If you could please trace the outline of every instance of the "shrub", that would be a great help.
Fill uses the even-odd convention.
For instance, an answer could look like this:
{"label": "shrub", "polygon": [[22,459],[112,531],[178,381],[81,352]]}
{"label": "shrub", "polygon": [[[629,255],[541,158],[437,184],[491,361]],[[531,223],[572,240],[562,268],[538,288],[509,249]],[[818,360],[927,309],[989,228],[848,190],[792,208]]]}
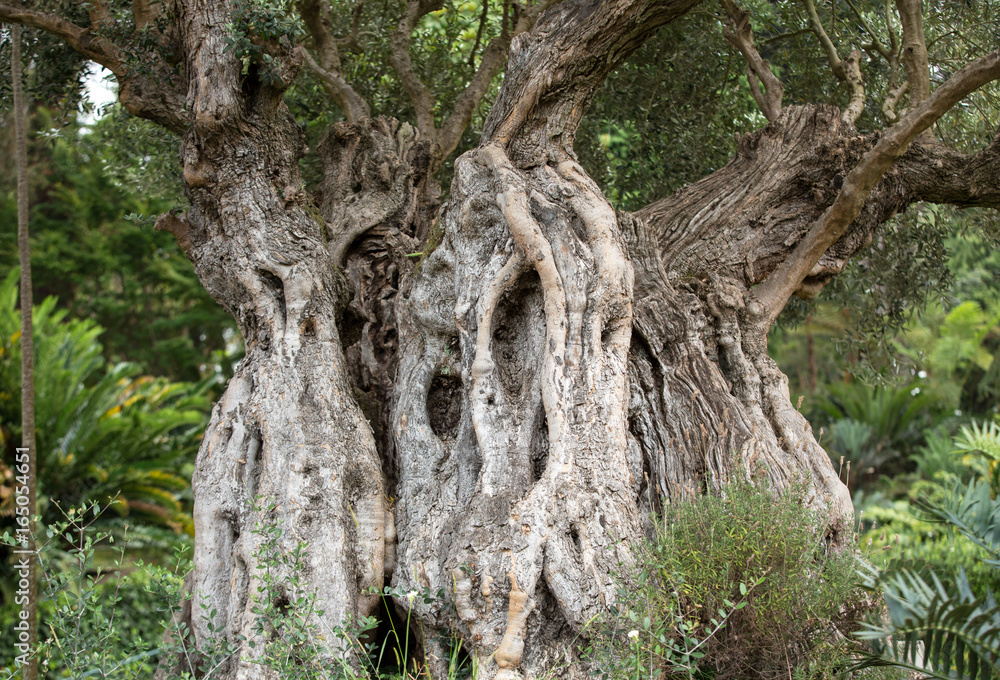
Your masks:
{"label": "shrub", "polygon": [[841,663],[852,645],[845,637],[875,603],[856,586],[854,554],[828,554],[823,538],[824,527],[818,514],[804,506],[804,485],[777,494],[744,480],[726,484],[721,493],[671,505],[655,525],[655,538],[645,548],[640,570],[634,578],[638,587],[621,588],[619,603],[603,626],[590,658],[606,678],[660,677],[680,673],[690,677],[753,678],[822,677]]}

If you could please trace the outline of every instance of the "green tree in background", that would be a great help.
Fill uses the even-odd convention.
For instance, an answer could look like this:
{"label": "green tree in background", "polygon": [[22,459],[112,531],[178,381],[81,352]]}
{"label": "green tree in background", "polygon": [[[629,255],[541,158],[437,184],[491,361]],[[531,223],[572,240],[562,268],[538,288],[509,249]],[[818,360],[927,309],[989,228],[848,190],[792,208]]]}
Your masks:
{"label": "green tree in background", "polygon": [[[234,325],[199,283],[189,262],[180,254],[170,235],[155,231],[139,217],[165,211],[178,204],[177,179],[151,172],[150,184],[158,184],[160,194],[148,197],[136,191],[135,176],[143,172],[143,165],[162,159],[137,157],[129,167],[119,162],[127,149],[107,150],[108,128],[128,125],[128,121],[105,119],[92,131],[74,124],[61,127],[49,111],[40,108],[33,117],[36,136],[32,151],[32,262],[36,297],[54,295],[73,317],[90,319],[114,331],[104,336],[105,357],[109,362],[131,361],[142,365],[147,372],[180,380],[197,380],[210,371],[231,375],[233,356],[230,350],[239,343]],[[4,187],[0,197],[0,276],[5,276],[16,264],[15,249],[6,246],[15,240],[13,187]]]}

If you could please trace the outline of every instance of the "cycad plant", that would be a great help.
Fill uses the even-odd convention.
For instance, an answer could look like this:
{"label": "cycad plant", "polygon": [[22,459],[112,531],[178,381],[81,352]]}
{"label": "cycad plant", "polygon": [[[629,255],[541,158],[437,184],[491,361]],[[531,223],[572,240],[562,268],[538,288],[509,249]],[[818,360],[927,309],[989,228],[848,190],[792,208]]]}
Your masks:
{"label": "cycad plant", "polygon": [[[188,506],[190,468],[208,410],[205,386],[177,383],[141,375],[141,368],[133,364],[105,365],[98,339],[103,329],[92,321],[69,319],[50,297],[35,309],[35,327],[38,470],[40,509],[45,522],[55,521],[60,513],[53,503],[65,508],[110,503],[119,516],[127,516],[130,524],[165,527],[175,532],[190,532],[192,527]],[[15,280],[12,274],[0,286],[0,445],[10,454],[20,425],[17,403],[20,349]],[[0,496],[0,503],[11,499]]]}
{"label": "cycad plant", "polygon": [[828,395],[816,405],[821,414],[816,420],[827,422],[830,436],[825,443],[836,466],[850,460],[851,467],[844,476],[853,493],[856,488],[870,486],[877,476],[898,472],[909,457],[923,441],[925,432],[940,411],[937,397],[920,389],[915,383],[904,386],[871,388],[861,383],[830,385]]}
{"label": "cycad plant", "polygon": [[[959,569],[954,586],[945,586],[940,578],[932,572],[926,575],[904,569],[890,574],[879,574],[875,569],[865,574],[868,587],[882,591],[888,610],[888,620],[878,624],[869,624],[858,635],[870,642],[873,652],[861,661],[857,667],[893,666],[918,672],[929,678],[967,678],[971,680],[1000,678],[1000,607],[992,593],[974,594],[963,570]],[[982,549],[982,560],[995,569],[1000,568],[1000,500],[993,495],[989,479],[979,477],[966,485],[956,484],[940,503],[926,503],[922,508],[932,520],[949,524]],[[975,429],[980,439],[993,437],[986,446],[1000,446],[1000,428],[984,427]],[[960,452],[966,452],[970,432],[964,432],[955,442]]]}

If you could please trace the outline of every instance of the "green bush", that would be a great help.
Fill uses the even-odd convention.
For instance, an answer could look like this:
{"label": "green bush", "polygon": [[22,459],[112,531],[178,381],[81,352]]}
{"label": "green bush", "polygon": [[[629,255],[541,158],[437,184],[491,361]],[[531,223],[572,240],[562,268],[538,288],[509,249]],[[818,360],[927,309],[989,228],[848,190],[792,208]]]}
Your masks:
{"label": "green bush", "polygon": [[819,514],[805,507],[803,485],[778,493],[742,480],[727,484],[721,493],[671,505],[656,525],[655,539],[646,546],[635,587],[621,588],[619,603],[604,622],[589,656],[604,677],[624,678],[657,677],[680,674],[691,677],[752,678],[826,677],[843,663],[854,645],[845,639],[863,617],[877,605],[856,586],[856,558],[852,553],[829,554],[824,543],[824,529]]}

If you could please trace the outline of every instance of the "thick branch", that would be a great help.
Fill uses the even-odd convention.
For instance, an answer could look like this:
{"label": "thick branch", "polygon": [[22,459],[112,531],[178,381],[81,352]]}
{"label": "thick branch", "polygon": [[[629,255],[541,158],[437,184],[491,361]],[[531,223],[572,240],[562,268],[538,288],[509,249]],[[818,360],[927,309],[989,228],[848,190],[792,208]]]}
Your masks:
{"label": "thick branch", "polygon": [[[370,107],[352,86],[343,78],[338,46],[340,42],[331,36],[329,29],[331,23],[329,3],[325,0],[300,0],[298,5],[300,14],[309,32],[318,59],[302,47],[302,54],[308,66],[318,76],[324,87],[336,104],[343,112],[349,122],[354,122],[370,116]],[[357,41],[356,33],[360,19],[360,11],[364,4],[360,1],[356,3],[351,36],[344,41],[349,44]]]}
{"label": "thick branch", "polygon": [[910,83],[909,92],[910,108],[914,108],[930,96],[930,82],[928,57],[922,22],[921,0],[896,0],[897,9],[900,17],[903,35],[903,49],[902,56],[907,75],[907,79]]}
{"label": "thick branch", "polygon": [[117,76],[123,76],[125,69],[117,50],[102,40],[94,40],[88,30],[70,22],[55,14],[34,11],[23,7],[7,4],[0,4],[0,21],[14,23],[34,27],[55,35],[85,57],[109,69]]}
{"label": "thick branch", "polygon": [[[767,60],[762,59],[754,44],[752,30],[749,20],[749,13],[743,10],[732,0],[720,0],[729,20],[728,24],[724,29],[724,36],[744,57],[747,63],[747,71],[751,92],[759,107],[769,121],[773,121],[780,115],[782,103],[783,87],[781,82],[773,73]],[[764,88],[762,93],[758,83],[762,83]]]}
{"label": "thick branch", "polygon": [[537,161],[541,156],[560,152],[558,148],[571,149],[573,137],[591,97],[608,73],[638,47],[654,30],[689,10],[699,0],[676,0],[655,2],[651,0],[608,0],[599,4],[582,0],[568,0],[552,7],[541,16],[529,34],[519,37],[509,59],[503,87],[484,127],[483,143],[496,142],[514,152],[511,157],[515,164]]}
{"label": "thick branch", "polygon": [[103,28],[111,23],[111,17],[110,10],[105,0],[90,0],[88,12],[91,23],[91,29],[98,28]]}
{"label": "thick branch", "polygon": [[936,90],[933,95],[907,114],[901,121],[887,131],[878,143],[848,175],[836,199],[798,244],[790,256],[770,274],[756,290],[757,297],[765,306],[770,321],[775,319],[789,298],[831,245],[836,242],[860,213],[869,194],[885,173],[907,149],[911,142],[968,94],[987,83],[1000,78],[1000,50],[969,64]]}
{"label": "thick branch", "polygon": [[436,143],[437,135],[433,114],[434,106],[434,98],[429,88],[424,84],[415,71],[409,52],[411,35],[420,19],[425,15],[440,8],[443,0],[409,0],[397,27],[391,38],[392,52],[390,58],[390,63],[396,72],[415,109],[418,130],[429,139]]}
{"label": "thick branch", "polygon": [[504,34],[493,39],[484,51],[479,67],[469,84],[458,97],[451,112],[441,128],[439,140],[439,157],[442,161],[458,146],[463,132],[470,122],[478,104],[486,93],[490,84],[505,65],[512,35]]}
{"label": "thick branch", "polygon": [[338,107],[342,110],[349,123],[370,117],[370,108],[364,100],[339,73],[325,70],[306,49],[299,47],[306,63],[310,68],[320,79],[325,88]]}
{"label": "thick branch", "polygon": [[981,207],[1000,208],[1000,142],[995,141],[985,149],[975,154],[964,154],[956,152],[940,144],[927,144],[915,143],[900,161],[901,179],[908,192],[918,200],[964,207]]}
{"label": "thick branch", "polygon": [[[56,14],[40,12],[5,3],[0,3],[0,20],[37,28],[56,36],[83,56],[111,70],[119,82],[119,100],[131,114],[154,121],[176,133],[184,132],[189,122],[189,113],[185,106],[186,83],[178,83],[173,77],[172,66],[161,62],[162,71],[154,73],[129,71],[118,47],[103,38],[95,38],[89,30],[72,23]],[[101,11],[95,8],[93,16],[101,18]]]}
{"label": "thick branch", "polygon": [[330,9],[326,0],[300,0],[298,6],[300,15],[309,33],[313,43],[313,48],[318,58],[316,61],[323,70],[339,73],[341,69],[339,54],[336,42],[329,33],[330,17]]}

